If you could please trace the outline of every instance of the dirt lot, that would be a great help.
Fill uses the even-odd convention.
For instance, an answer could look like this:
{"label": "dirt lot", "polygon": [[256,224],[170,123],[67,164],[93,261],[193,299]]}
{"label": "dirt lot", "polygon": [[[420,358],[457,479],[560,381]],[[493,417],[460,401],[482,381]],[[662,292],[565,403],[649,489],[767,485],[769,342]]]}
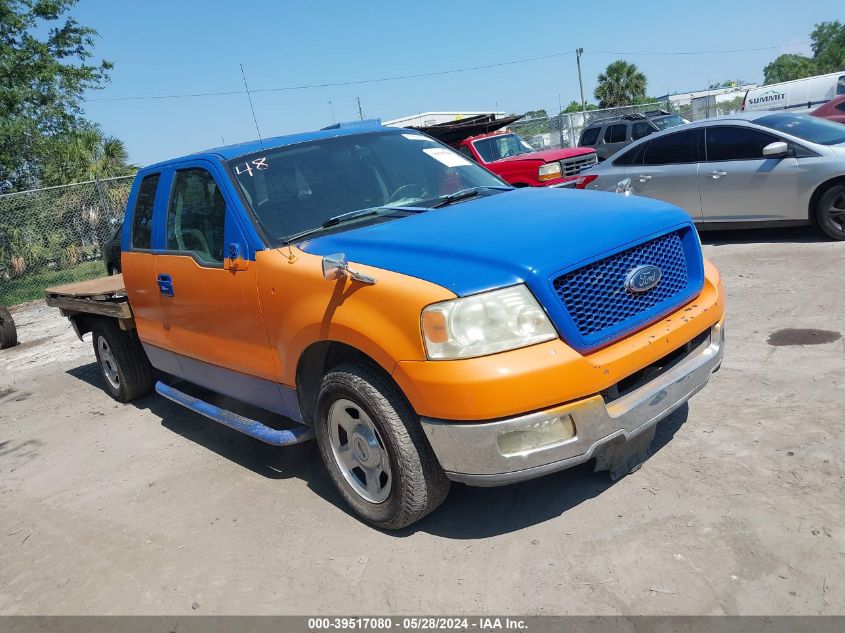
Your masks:
{"label": "dirt lot", "polygon": [[311,444],[287,449],[270,448],[152,396],[132,405],[117,405],[102,391],[89,342],[80,343],[58,313],[37,302],[14,310],[22,345],[0,355],[0,614],[265,613],[438,613],[589,614],[845,613],[845,340],[844,244],[821,241],[811,229],[705,235],[705,253],[722,269],[728,294],[728,345],[723,367],[704,391],[659,427],[653,455],[638,472],[612,484],[605,473],[592,474],[589,465],[538,480],[499,489],[475,489],[457,485],[440,511],[407,531],[385,534],[362,525],[344,510]]}

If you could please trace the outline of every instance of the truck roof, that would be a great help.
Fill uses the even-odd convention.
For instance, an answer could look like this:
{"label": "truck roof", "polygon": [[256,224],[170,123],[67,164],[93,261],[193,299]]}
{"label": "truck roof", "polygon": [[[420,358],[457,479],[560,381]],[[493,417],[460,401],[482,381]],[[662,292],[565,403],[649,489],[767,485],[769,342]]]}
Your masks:
{"label": "truck roof", "polygon": [[270,149],[312,141],[381,131],[390,131],[399,132],[403,129],[378,126],[366,125],[313,131],[273,137],[222,146],[168,159],[145,167],[144,171],[161,167],[181,160],[207,157],[218,157],[224,160],[228,160],[266,149]]}

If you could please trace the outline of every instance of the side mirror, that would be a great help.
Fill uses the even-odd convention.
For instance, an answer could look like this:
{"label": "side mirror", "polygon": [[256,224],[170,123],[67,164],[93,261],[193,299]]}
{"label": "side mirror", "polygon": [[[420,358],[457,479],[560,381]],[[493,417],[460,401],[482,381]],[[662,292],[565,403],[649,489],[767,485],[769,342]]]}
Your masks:
{"label": "side mirror", "polygon": [[227,256],[225,259],[224,265],[228,270],[233,271],[246,270],[249,264],[244,254],[244,249],[240,243],[229,243]]}
{"label": "side mirror", "polygon": [[762,152],[764,157],[786,157],[789,153],[789,145],[785,142],[780,141],[771,143],[764,147]]}
{"label": "side mirror", "polygon": [[632,187],[630,178],[625,178],[617,183],[616,187],[615,192],[628,196],[632,195]]}
{"label": "side mirror", "polygon": [[322,262],[322,270],[324,278],[330,281],[333,281],[347,276],[356,281],[368,284],[376,284],[375,278],[350,270],[348,264],[345,254],[341,253],[328,255],[323,257]]}

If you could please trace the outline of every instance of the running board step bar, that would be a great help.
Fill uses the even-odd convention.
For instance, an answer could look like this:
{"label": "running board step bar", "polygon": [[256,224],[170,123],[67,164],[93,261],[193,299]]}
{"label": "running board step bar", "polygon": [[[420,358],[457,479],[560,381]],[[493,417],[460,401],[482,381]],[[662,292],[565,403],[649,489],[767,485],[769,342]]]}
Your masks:
{"label": "running board step bar", "polygon": [[184,407],[235,430],[266,443],[276,446],[284,446],[296,444],[312,439],[315,435],[313,428],[304,426],[288,430],[279,430],[269,427],[258,421],[242,416],[189,395],[158,380],[155,386],[156,393]]}

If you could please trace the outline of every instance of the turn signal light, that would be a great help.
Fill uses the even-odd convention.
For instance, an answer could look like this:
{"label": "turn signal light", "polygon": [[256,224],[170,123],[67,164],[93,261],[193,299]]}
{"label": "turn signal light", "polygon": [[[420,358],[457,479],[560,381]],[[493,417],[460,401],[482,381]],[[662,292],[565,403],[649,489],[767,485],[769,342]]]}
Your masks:
{"label": "turn signal light", "polygon": [[575,183],[575,189],[585,189],[587,185],[594,181],[598,178],[598,175],[591,174],[593,175],[584,175],[578,177]]}

